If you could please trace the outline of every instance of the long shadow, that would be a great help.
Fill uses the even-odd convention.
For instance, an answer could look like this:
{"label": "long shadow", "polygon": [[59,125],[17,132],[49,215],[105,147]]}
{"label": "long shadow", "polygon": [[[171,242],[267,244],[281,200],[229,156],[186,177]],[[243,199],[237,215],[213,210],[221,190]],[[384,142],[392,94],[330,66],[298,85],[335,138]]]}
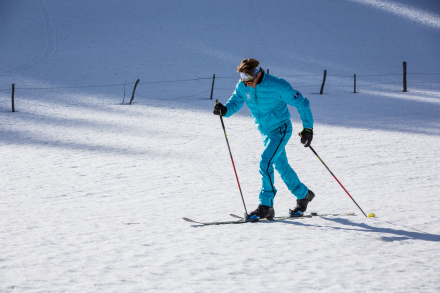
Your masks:
{"label": "long shadow", "polygon": [[[311,107],[316,124],[351,128],[434,135],[440,136],[440,90],[437,86],[436,89],[412,86],[407,93],[399,92],[395,86],[371,88],[371,87],[362,88],[355,94],[348,90],[331,87],[326,90],[323,95],[316,94],[316,91],[306,87],[302,88],[300,84],[295,85],[292,81],[292,86],[303,93],[310,101]],[[209,95],[179,100],[158,99],[138,98],[135,103],[156,107],[175,108],[188,108],[205,112],[211,112],[216,98],[224,105],[233,91],[236,81],[229,81],[219,89],[214,89],[213,101],[209,99]],[[237,116],[249,116],[249,110],[245,104],[242,109],[229,119],[233,119]],[[299,116],[295,108],[289,106],[293,122],[301,123]],[[336,84],[345,84],[334,77],[330,77],[336,79]]]}
{"label": "long shadow", "polygon": [[[435,135],[440,135],[439,127],[440,125],[440,102],[437,96],[430,97],[435,102],[428,102],[420,100],[411,100],[399,98],[394,98],[385,96],[386,92],[384,90],[384,95],[374,95],[367,93],[332,95],[316,95],[309,98],[316,123],[337,126],[353,128],[383,130],[387,131]],[[408,93],[401,96],[410,95],[414,96],[415,93]],[[296,119],[295,115],[292,115],[293,119]]]}
{"label": "long shadow", "polygon": [[[422,101],[414,101],[385,97],[386,96],[375,97],[369,94],[358,94],[352,95],[345,93],[343,94],[331,94],[320,96],[312,95],[308,96],[316,125],[317,124],[360,129],[379,130],[406,133],[426,134],[431,135],[440,136],[440,103],[430,103]],[[158,107],[176,108],[179,107],[184,108],[191,104],[191,109],[196,109],[202,111],[211,112],[215,102],[208,99],[198,99],[200,100],[178,101],[139,101],[139,104],[143,104]],[[299,116],[295,108],[289,106],[290,112],[292,116],[291,120],[296,123],[301,123]],[[241,116],[249,116],[249,110],[245,104],[242,109],[234,115]],[[227,99],[226,97],[220,102],[225,103]],[[228,118],[233,120],[235,116]]]}
{"label": "long shadow", "polygon": [[[351,94],[334,91],[336,92],[323,95],[304,94],[309,98],[316,123],[320,124],[352,128],[381,130],[399,132],[424,134],[440,136],[440,101],[437,103],[438,95],[432,95],[431,100],[434,102],[428,102],[421,100],[412,100],[373,95],[366,93]],[[89,89],[85,90],[71,90],[80,96],[92,95],[91,97],[72,100],[65,97],[59,98],[53,91],[45,97],[45,106],[66,106],[78,109],[92,109],[103,114],[116,115],[121,118],[127,115],[144,115],[145,110],[135,104],[174,109],[185,108],[206,112],[211,112],[215,100],[210,100],[207,96],[181,100],[151,100],[137,97],[134,105],[130,106],[130,111],[123,106],[119,107],[111,107],[106,103],[114,99],[114,106],[121,102],[119,98],[109,93],[110,98],[102,103],[97,102],[96,93],[103,89]],[[83,120],[70,117],[51,117],[35,115],[22,115],[22,119],[26,120],[30,123],[39,123],[61,125],[67,125],[77,127],[89,127],[107,130],[113,130],[115,125],[96,121],[92,124],[85,125]],[[34,96],[24,92],[22,99],[34,102],[43,98],[40,96]],[[295,108],[290,107],[292,121],[301,123]],[[249,111],[246,105],[235,115],[244,116],[249,116]],[[227,101],[228,96],[222,98],[223,103]],[[129,128],[129,133],[137,130]],[[73,146],[65,146],[69,149]],[[0,141],[5,140],[5,136]]]}
{"label": "long shadow", "polygon": [[323,218],[326,220],[331,221],[348,226],[353,226],[358,227],[363,229],[349,229],[352,230],[363,231],[368,232],[385,233],[395,235],[395,236],[384,236],[378,237],[384,241],[395,241],[412,239],[417,240],[440,242],[440,235],[421,232],[415,232],[398,229],[386,228],[382,228],[374,227],[364,223],[356,223],[344,218]]}
{"label": "long shadow", "polygon": [[314,227],[331,228],[331,229],[340,230],[356,231],[372,233],[383,233],[390,234],[390,236],[380,236],[379,239],[383,241],[389,242],[407,240],[419,240],[436,242],[440,242],[440,235],[428,233],[420,232],[415,232],[398,229],[374,227],[364,223],[358,223],[351,221],[347,218],[333,218],[323,217],[322,219],[351,227],[344,228],[342,227],[333,227],[314,225],[305,223],[298,221],[282,221],[287,224],[291,224]]}

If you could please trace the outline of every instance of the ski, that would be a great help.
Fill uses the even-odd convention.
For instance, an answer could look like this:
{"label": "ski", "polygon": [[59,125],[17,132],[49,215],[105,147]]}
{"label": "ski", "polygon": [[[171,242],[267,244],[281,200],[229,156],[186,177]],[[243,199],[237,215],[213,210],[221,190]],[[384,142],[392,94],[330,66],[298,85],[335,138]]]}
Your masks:
{"label": "ski", "polygon": [[245,223],[245,222],[240,220],[232,221],[228,221],[210,222],[201,222],[195,221],[191,219],[187,218],[184,217],[183,220],[184,220],[191,223],[202,225],[217,225],[234,224],[238,224]]}
{"label": "ski", "polygon": [[[294,219],[299,219],[310,218],[313,216],[309,214],[307,215],[303,215],[295,217],[283,216],[285,217],[274,217],[273,221],[279,220]],[[239,216],[234,214],[228,214],[231,216],[235,218],[236,218],[240,219],[244,221],[244,217]],[[261,221],[269,221],[266,219],[261,219],[263,220],[258,220]]]}
{"label": "ski", "polygon": [[[187,218],[184,217],[183,220],[184,220],[191,223],[201,225],[216,225],[237,224],[253,223],[262,222],[271,222],[266,219],[262,219],[256,222],[244,221],[244,218],[236,215],[233,215],[233,217],[239,219],[235,221],[228,221],[208,222],[201,222],[197,221]],[[301,219],[310,218],[313,216],[307,215],[306,216],[302,216],[293,218],[287,217],[279,217],[275,218],[272,222],[278,220],[283,220],[292,219],[290,220]]]}
{"label": "ski", "polygon": [[[276,217],[272,221],[294,220],[305,219],[315,217],[329,217],[346,216],[350,216],[355,214],[354,212],[351,212],[347,213],[325,214],[319,214],[315,213],[300,215],[302,216],[292,217],[288,216]],[[232,221],[228,221],[206,222],[201,222],[197,221],[184,217],[183,220],[184,220],[191,223],[201,225],[217,225],[236,224],[253,223],[257,223],[255,222],[248,222],[244,221],[244,217],[239,216],[234,214],[230,214],[230,216],[235,218],[239,220]],[[271,222],[266,219],[261,219],[263,220],[256,221],[259,222]]]}
{"label": "ski", "polygon": [[[304,214],[300,216],[295,217],[285,216],[278,217],[274,217],[274,220],[294,219],[298,218],[302,218],[321,217],[342,216],[350,216],[355,214],[354,212],[351,212],[347,213],[339,213],[329,214],[331,213],[325,214],[312,213],[310,214]],[[231,214],[229,215],[235,218],[244,219],[243,217],[233,214]]]}
{"label": "ski", "polygon": [[324,217],[339,216],[351,216],[355,215],[355,212],[349,212],[345,213],[341,213],[337,214],[339,213],[331,214],[332,213],[324,214],[312,214],[312,216]]}
{"label": "ski", "polygon": [[[329,214],[331,213],[325,214],[320,214],[316,213],[304,214],[300,216],[295,217],[285,216],[278,217],[274,217],[274,220],[290,220],[306,218],[317,217],[322,217],[341,216],[350,216],[356,214],[353,212],[350,212],[346,213],[341,213]],[[230,216],[243,220],[244,220],[244,218],[240,216],[234,214],[230,214]]]}

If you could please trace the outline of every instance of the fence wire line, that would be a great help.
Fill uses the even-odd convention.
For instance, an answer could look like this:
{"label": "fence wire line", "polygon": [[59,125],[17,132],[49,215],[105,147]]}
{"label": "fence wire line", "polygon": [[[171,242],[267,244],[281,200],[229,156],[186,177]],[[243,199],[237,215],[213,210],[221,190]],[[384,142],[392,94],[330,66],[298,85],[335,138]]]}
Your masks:
{"label": "fence wire line", "polygon": [[[238,79],[239,81],[240,78],[236,76],[234,77],[215,77],[215,79]],[[212,78],[213,77],[209,78],[212,79]]]}
{"label": "fence wire line", "polygon": [[[357,82],[356,87],[375,86],[374,85],[392,84],[401,84],[401,82],[391,82],[387,83],[383,83],[367,84],[358,84]],[[333,87],[348,87],[352,88],[353,86],[354,85],[347,86],[343,86],[333,85],[329,84],[328,86],[327,84],[324,86]]]}
{"label": "fence wire line", "polygon": [[281,75],[279,76],[286,77],[304,77],[302,76],[307,77],[322,76],[324,75],[322,74],[319,74],[315,75]]}
{"label": "fence wire line", "polygon": [[440,82],[423,82],[413,81],[409,81],[409,83],[434,83],[435,84],[440,83]]}
{"label": "fence wire line", "polygon": [[439,75],[440,73],[407,73],[409,76],[409,74],[418,75]]}
{"label": "fence wire line", "polygon": [[[232,91],[235,89],[233,88],[216,88],[216,87],[213,89],[217,90]],[[319,87],[322,85],[309,85],[305,86],[300,86],[301,88],[310,87]]]}
{"label": "fence wire line", "polygon": [[198,78],[194,79],[180,80],[170,80],[164,81],[148,82],[139,82],[139,84],[148,84],[163,83],[180,82],[193,81],[206,80],[210,80],[214,77],[211,77],[207,78]]}
{"label": "fence wire line", "polygon": [[42,88],[16,88],[14,89],[27,90],[42,90],[59,89],[64,89],[81,88],[90,88],[105,87],[122,86],[125,84],[115,84],[113,85],[103,85],[87,86],[69,87],[60,87]]}
{"label": "fence wire line", "polygon": [[[403,73],[399,74],[393,74],[377,75],[360,75],[356,74],[356,77],[374,77],[393,76],[402,76]],[[327,77],[342,77],[353,78],[355,74],[351,75],[337,75],[327,74]],[[320,76],[322,76],[321,74]]]}
{"label": "fence wire line", "polygon": [[160,98],[152,98],[146,97],[142,95],[139,94],[135,94],[141,97],[146,99],[159,100],[173,100],[184,99],[192,97],[198,96],[204,93],[211,91],[211,89],[209,89],[207,90],[202,92],[194,95],[181,97],[177,98],[166,99]]}

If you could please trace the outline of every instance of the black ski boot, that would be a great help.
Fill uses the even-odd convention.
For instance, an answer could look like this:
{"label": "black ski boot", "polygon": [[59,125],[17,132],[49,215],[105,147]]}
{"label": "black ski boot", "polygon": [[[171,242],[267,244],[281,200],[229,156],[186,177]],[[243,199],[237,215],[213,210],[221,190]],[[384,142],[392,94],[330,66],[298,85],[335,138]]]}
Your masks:
{"label": "black ski boot", "polygon": [[292,210],[290,210],[290,217],[299,217],[304,215],[302,214],[306,211],[308,203],[312,201],[315,196],[315,194],[309,189],[307,194],[305,198],[301,199],[297,199],[297,206]]}
{"label": "black ski boot", "polygon": [[272,221],[275,215],[274,208],[272,207],[261,205],[259,205],[257,209],[253,211],[248,215],[246,215],[245,220],[245,221],[254,222],[258,221],[260,219],[265,219],[265,218],[270,221]]}

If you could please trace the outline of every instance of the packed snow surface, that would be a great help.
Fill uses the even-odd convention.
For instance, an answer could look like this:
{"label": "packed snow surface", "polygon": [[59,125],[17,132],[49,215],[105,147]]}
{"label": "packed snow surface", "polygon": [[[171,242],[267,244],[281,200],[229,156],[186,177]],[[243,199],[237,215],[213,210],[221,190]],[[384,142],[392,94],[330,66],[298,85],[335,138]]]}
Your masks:
{"label": "packed snow surface", "polygon": [[[3,1],[0,10],[0,179],[0,292],[319,292],[440,292],[440,176],[440,52],[440,5],[438,1],[395,0],[237,1],[84,1]],[[183,216],[202,222],[232,220],[228,213],[243,215],[244,209],[219,117],[211,114],[215,98],[225,104],[239,78],[236,69],[242,58],[256,58],[269,73],[286,79],[310,101],[315,120],[313,148],[367,215],[375,212],[376,218],[366,218],[310,149],[303,147],[294,135],[286,148],[289,161],[303,182],[317,194],[307,210],[322,213],[356,212],[355,216],[326,217],[235,225],[201,226],[182,221]],[[245,105],[239,114],[223,119],[248,212],[257,207],[260,186],[259,157],[264,145]],[[275,212],[279,216],[286,215],[296,203],[276,172]],[[408,92],[402,92],[402,62],[407,62]],[[293,128],[299,132],[303,128],[295,108],[291,108]],[[15,112],[11,112],[11,84],[15,84]],[[319,95],[325,69],[328,73],[323,95]],[[130,101],[136,79],[140,79],[131,106]],[[211,85],[216,74],[212,101]],[[354,73],[358,84],[354,94]]]}

